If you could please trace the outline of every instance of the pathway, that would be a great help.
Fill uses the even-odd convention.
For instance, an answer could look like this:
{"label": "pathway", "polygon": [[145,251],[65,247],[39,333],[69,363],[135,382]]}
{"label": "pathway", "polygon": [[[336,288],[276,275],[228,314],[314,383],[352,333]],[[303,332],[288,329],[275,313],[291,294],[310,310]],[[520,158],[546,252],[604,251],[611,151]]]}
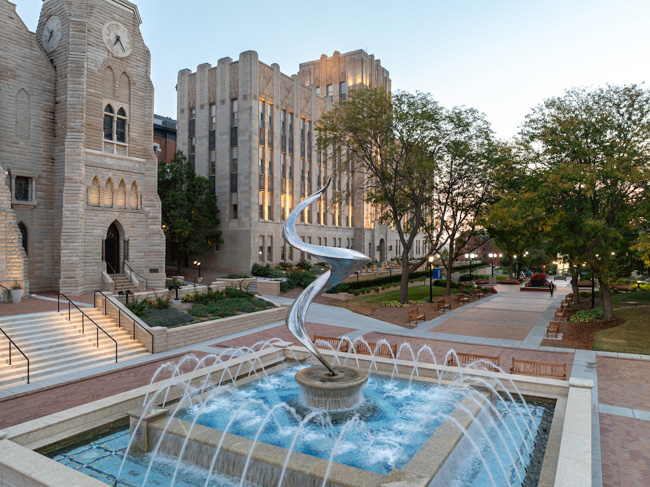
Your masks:
{"label": "pathway", "polygon": [[[540,346],[545,329],[560,301],[570,289],[567,282],[559,281],[555,296],[522,292],[515,286],[497,286],[499,293],[454,310],[409,330],[337,307],[313,303],[308,314],[308,329],[310,333],[334,336],[364,337],[370,341],[385,339],[398,345],[408,341],[415,350],[426,344],[430,346],[440,362],[449,349],[486,355],[500,355],[504,366],[508,366],[512,357],[566,363],[571,378],[586,378],[594,381],[592,426],[593,430],[593,485],[638,487],[650,485],[650,366],[650,356],[586,351]],[[199,356],[217,352],[231,346],[246,346],[275,337],[291,339],[284,324],[277,322],[256,329],[230,335],[191,346],[123,363],[114,364],[0,392],[0,428],[15,424],[147,384],[157,368],[168,361],[177,361],[188,352]],[[22,313],[41,311],[40,306],[56,306],[56,301],[29,299],[17,305],[0,306],[0,316],[11,306],[17,306]],[[92,295],[71,298],[82,303],[92,303]],[[277,302],[291,301],[284,298],[268,297]],[[22,303],[35,305],[30,308]]]}

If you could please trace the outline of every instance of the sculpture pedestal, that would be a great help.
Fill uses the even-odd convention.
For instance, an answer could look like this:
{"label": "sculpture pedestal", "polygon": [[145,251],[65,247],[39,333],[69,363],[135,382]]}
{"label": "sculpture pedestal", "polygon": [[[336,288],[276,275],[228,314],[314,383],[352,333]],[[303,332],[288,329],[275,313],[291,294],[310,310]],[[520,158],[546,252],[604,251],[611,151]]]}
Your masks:
{"label": "sculpture pedestal", "polygon": [[329,370],[323,366],[317,366],[300,370],[295,376],[295,380],[300,384],[302,391],[302,398],[305,404],[310,407],[327,410],[334,410],[349,409],[361,404],[363,400],[362,387],[368,380],[368,375],[364,372],[354,368],[342,366],[333,366],[337,376],[331,376]]}

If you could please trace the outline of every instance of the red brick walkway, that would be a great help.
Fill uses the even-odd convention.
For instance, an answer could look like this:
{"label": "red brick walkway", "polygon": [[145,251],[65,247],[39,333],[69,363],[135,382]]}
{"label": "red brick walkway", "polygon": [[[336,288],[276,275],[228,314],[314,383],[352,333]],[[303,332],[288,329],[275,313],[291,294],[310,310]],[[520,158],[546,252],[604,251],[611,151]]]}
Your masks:
{"label": "red brick walkway", "polygon": [[[297,340],[284,324],[269,329],[253,333],[237,338],[219,343],[214,346],[223,347],[232,347],[251,346],[255,343],[273,338],[279,338],[286,341],[299,344]],[[356,331],[356,329],[323,324],[307,323],[306,327],[311,338],[315,335],[329,336],[334,337],[344,335]]]}
{"label": "red brick walkway", "polygon": [[609,405],[650,411],[650,361],[644,360],[625,359],[606,357],[597,357],[598,395],[599,403]]}
{"label": "red brick walkway", "polygon": [[[90,376],[80,379],[0,399],[0,429],[45,416],[120,393],[149,384],[156,370],[162,365],[168,362],[176,363],[187,354],[184,353],[124,368],[111,372]],[[181,367],[183,373],[192,371],[196,364],[192,362],[188,362]],[[171,372],[163,371],[158,377],[158,381],[166,380],[171,376]],[[203,357],[207,353],[195,351],[197,357]]]}
{"label": "red brick walkway", "polygon": [[428,330],[431,332],[445,333],[469,336],[523,341],[531,331],[531,327],[523,325],[507,324],[502,323],[485,321],[467,320],[456,318],[451,318]]}
{"label": "red brick walkway", "polygon": [[[20,303],[0,303],[0,317],[44,312],[57,311],[57,301],[39,299],[35,297],[23,298]],[[93,294],[89,293],[79,296],[68,296],[72,301],[93,304]],[[55,292],[45,292],[41,293],[34,293],[38,295],[56,299],[58,294]],[[67,309],[67,302],[64,303],[64,298],[62,298],[61,309]]]}
{"label": "red brick walkway", "polygon": [[600,417],[603,481],[603,487],[648,487],[650,483],[650,432],[650,421],[646,421],[600,413]]}

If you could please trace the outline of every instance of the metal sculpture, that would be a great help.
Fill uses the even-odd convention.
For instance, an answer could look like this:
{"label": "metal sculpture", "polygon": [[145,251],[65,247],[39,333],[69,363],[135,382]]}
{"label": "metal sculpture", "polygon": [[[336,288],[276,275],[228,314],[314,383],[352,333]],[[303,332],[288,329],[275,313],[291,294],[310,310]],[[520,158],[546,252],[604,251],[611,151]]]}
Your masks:
{"label": "metal sculpture", "polygon": [[296,231],[296,223],[301,212],[312,203],[316,201],[327,189],[331,181],[331,176],[325,186],[299,203],[290,214],[284,225],[284,239],[293,247],[299,250],[310,254],[329,264],[330,268],[307,287],[294,302],[287,313],[286,322],[290,331],[329,371],[332,376],[337,375],[329,363],[318,351],[311,340],[306,330],[305,322],[308,308],[317,296],[340,283],[361,266],[371,261],[369,257],[362,253],[351,249],[347,249],[314,245],[303,242],[299,237]]}

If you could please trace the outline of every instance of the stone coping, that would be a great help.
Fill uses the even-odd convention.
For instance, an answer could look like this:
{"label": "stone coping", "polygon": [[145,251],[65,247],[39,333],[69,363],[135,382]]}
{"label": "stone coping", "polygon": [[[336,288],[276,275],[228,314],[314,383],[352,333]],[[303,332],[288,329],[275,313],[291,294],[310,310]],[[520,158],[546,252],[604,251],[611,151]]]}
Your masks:
{"label": "stone coping", "polygon": [[[13,451],[11,455],[0,455],[0,472],[22,472],[24,479],[31,479],[30,474],[21,464],[23,458],[29,458],[30,466],[45,471],[52,471],[56,462],[29,450],[41,449],[98,428],[104,427],[126,418],[128,411],[141,407],[147,391],[150,395],[163,390],[169,381],[165,380],[21,424],[8,428],[5,432],[6,438],[0,441],[2,447],[9,442],[5,449]],[[451,378],[462,373],[465,377],[500,378],[505,389],[514,390],[513,384],[517,385],[523,394],[534,397],[555,398],[562,404],[562,398],[566,400],[567,410],[562,426],[561,454],[555,478],[555,485],[589,485],[581,481],[591,481],[591,393],[592,381],[584,380],[576,382],[503,374],[477,370],[460,370],[455,367],[431,364],[419,364],[418,377],[437,381],[438,371]],[[202,384],[210,370],[216,380],[223,375],[227,384],[230,380],[228,373],[244,378],[255,369],[282,366],[288,361],[306,358],[305,348],[278,343],[282,348],[270,347],[256,353],[256,357],[232,357],[226,362],[178,376],[178,382],[188,380],[194,388]],[[398,485],[424,485],[423,476],[415,473],[415,462],[411,467],[384,477],[383,484],[394,482]],[[358,356],[359,366],[368,370],[373,363],[379,372],[392,375],[395,363],[389,359]],[[405,360],[398,360],[399,376],[409,377],[414,365]],[[183,388],[177,383],[170,388],[168,403],[178,400],[183,394]],[[344,483],[346,475],[339,477],[338,469],[332,469],[330,476],[333,485],[357,485]],[[56,480],[39,483],[25,483],[25,485],[43,485],[64,486]],[[558,428],[554,427],[551,436],[557,444]],[[331,351],[321,350],[324,355],[333,355]],[[78,483],[68,481],[67,485],[82,485]],[[351,359],[350,365],[356,365],[356,360]],[[314,473],[321,468],[313,465]],[[296,453],[291,453],[292,464]],[[250,376],[245,382],[256,379]],[[287,455],[281,455],[283,462]],[[361,471],[365,475],[371,472]],[[83,485],[93,485],[87,482]]]}

